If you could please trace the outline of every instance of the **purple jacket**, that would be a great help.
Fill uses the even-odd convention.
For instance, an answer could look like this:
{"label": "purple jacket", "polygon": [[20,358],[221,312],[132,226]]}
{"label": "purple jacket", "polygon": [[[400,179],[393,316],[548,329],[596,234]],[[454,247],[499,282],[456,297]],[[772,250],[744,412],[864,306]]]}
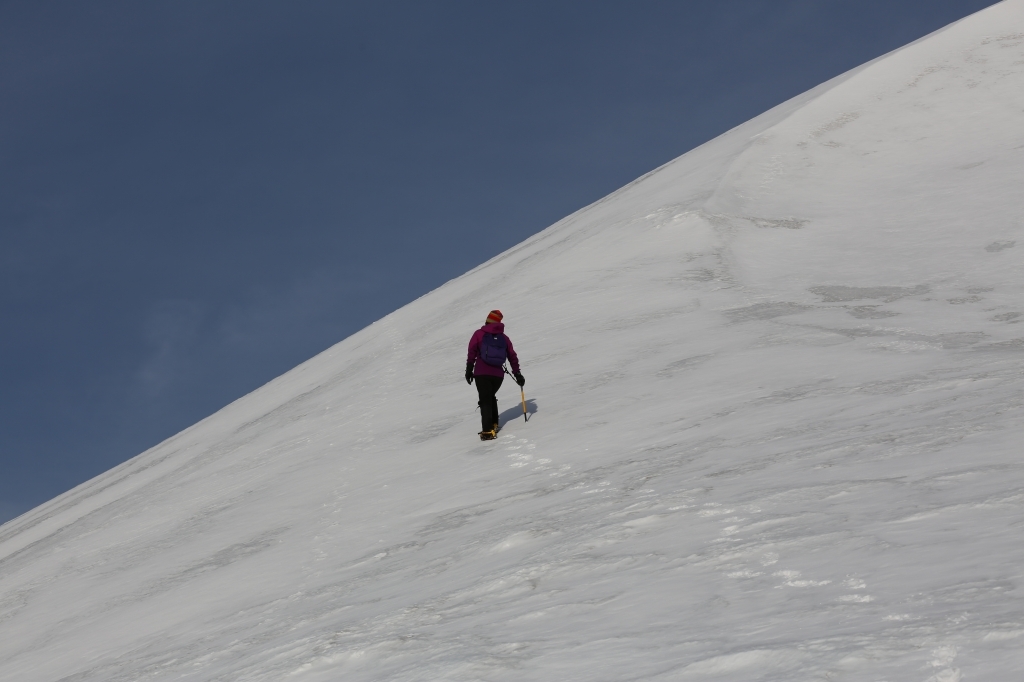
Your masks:
{"label": "purple jacket", "polygon": [[502,367],[496,367],[488,364],[480,358],[480,344],[485,333],[498,334],[504,336],[507,346],[507,354],[513,373],[518,373],[520,369],[517,355],[514,350],[510,339],[504,335],[504,324],[499,322],[485,325],[476,331],[469,342],[467,363],[475,363],[474,370],[474,375],[481,376],[494,376],[498,377],[505,376]]}

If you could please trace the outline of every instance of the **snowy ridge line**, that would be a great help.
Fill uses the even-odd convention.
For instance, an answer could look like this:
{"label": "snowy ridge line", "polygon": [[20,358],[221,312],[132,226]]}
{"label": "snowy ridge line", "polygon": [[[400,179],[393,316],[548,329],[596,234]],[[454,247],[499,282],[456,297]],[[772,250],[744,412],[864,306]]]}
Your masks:
{"label": "snowy ridge line", "polygon": [[[158,467],[169,462],[179,467],[186,466],[189,462],[171,461],[174,456],[196,447],[206,435],[199,432],[212,422],[223,431],[225,426],[217,423],[239,408],[244,409],[246,396],[231,403],[209,417],[173,436],[134,458],[117,466],[38,507],[0,526],[0,570],[5,562],[33,544],[53,533],[62,531],[83,517],[100,509],[110,502],[131,494],[156,478],[167,474]],[[276,391],[280,384],[292,382],[279,376],[253,392],[250,396],[261,391]],[[304,366],[333,349],[327,349],[291,372],[302,372]],[[163,452],[180,441],[184,441],[175,450]],[[361,333],[357,332],[350,338],[354,344]],[[259,420],[259,415],[249,418],[250,423]],[[236,430],[244,429],[247,423],[243,422]]]}
{"label": "snowy ridge line", "polygon": [[[681,156],[677,157],[646,173],[609,194],[577,210],[515,246],[479,265],[452,281],[456,282],[480,271],[492,268],[496,263],[506,260],[551,238],[554,233],[563,232],[579,222],[589,213],[597,210],[603,205],[614,201],[638,185],[658,174],[686,160],[702,170],[706,168],[707,160],[691,161],[706,148],[716,151],[714,146],[721,146],[718,141],[724,138],[749,134],[748,129],[759,130],[752,139],[787,117],[796,109],[845,81],[860,71],[884,57],[884,56],[829,80],[809,91],[780,104],[754,118],[727,131]],[[741,149],[734,152],[735,156],[741,153]]]}

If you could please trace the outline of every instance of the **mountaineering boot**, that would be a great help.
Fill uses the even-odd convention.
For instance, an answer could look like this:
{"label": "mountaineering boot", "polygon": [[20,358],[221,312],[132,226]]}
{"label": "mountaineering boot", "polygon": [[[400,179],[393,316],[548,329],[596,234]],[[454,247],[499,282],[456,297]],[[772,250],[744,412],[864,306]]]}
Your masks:
{"label": "mountaineering boot", "polygon": [[500,427],[498,423],[494,423],[490,431],[483,431],[479,432],[480,440],[491,440],[496,438],[499,431],[500,431]]}

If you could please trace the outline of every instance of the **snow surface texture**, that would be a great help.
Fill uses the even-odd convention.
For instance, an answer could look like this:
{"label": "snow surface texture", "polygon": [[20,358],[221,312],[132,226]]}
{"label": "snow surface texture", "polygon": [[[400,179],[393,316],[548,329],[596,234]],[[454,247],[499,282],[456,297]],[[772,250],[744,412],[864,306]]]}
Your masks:
{"label": "snow surface texture", "polygon": [[[995,681],[1024,679],[1024,464],[1021,449],[1024,406],[1024,1],[998,5],[790,101],[650,174],[382,320],[154,449],[0,528],[0,680],[143,680],[720,680]],[[480,443],[475,391],[462,380],[464,344],[494,306],[501,308],[523,363],[532,418],[525,423],[514,385],[501,390],[503,431],[495,442]]]}

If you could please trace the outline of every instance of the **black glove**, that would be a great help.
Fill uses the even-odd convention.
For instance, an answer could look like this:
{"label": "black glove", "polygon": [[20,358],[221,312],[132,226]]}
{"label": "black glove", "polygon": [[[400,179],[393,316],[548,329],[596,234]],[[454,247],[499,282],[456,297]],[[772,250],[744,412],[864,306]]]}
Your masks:
{"label": "black glove", "polygon": [[468,361],[466,368],[465,377],[468,384],[472,384],[473,381],[474,363]]}
{"label": "black glove", "polygon": [[518,372],[514,374],[514,378],[517,384],[521,387],[525,385],[525,378],[522,374]]}

